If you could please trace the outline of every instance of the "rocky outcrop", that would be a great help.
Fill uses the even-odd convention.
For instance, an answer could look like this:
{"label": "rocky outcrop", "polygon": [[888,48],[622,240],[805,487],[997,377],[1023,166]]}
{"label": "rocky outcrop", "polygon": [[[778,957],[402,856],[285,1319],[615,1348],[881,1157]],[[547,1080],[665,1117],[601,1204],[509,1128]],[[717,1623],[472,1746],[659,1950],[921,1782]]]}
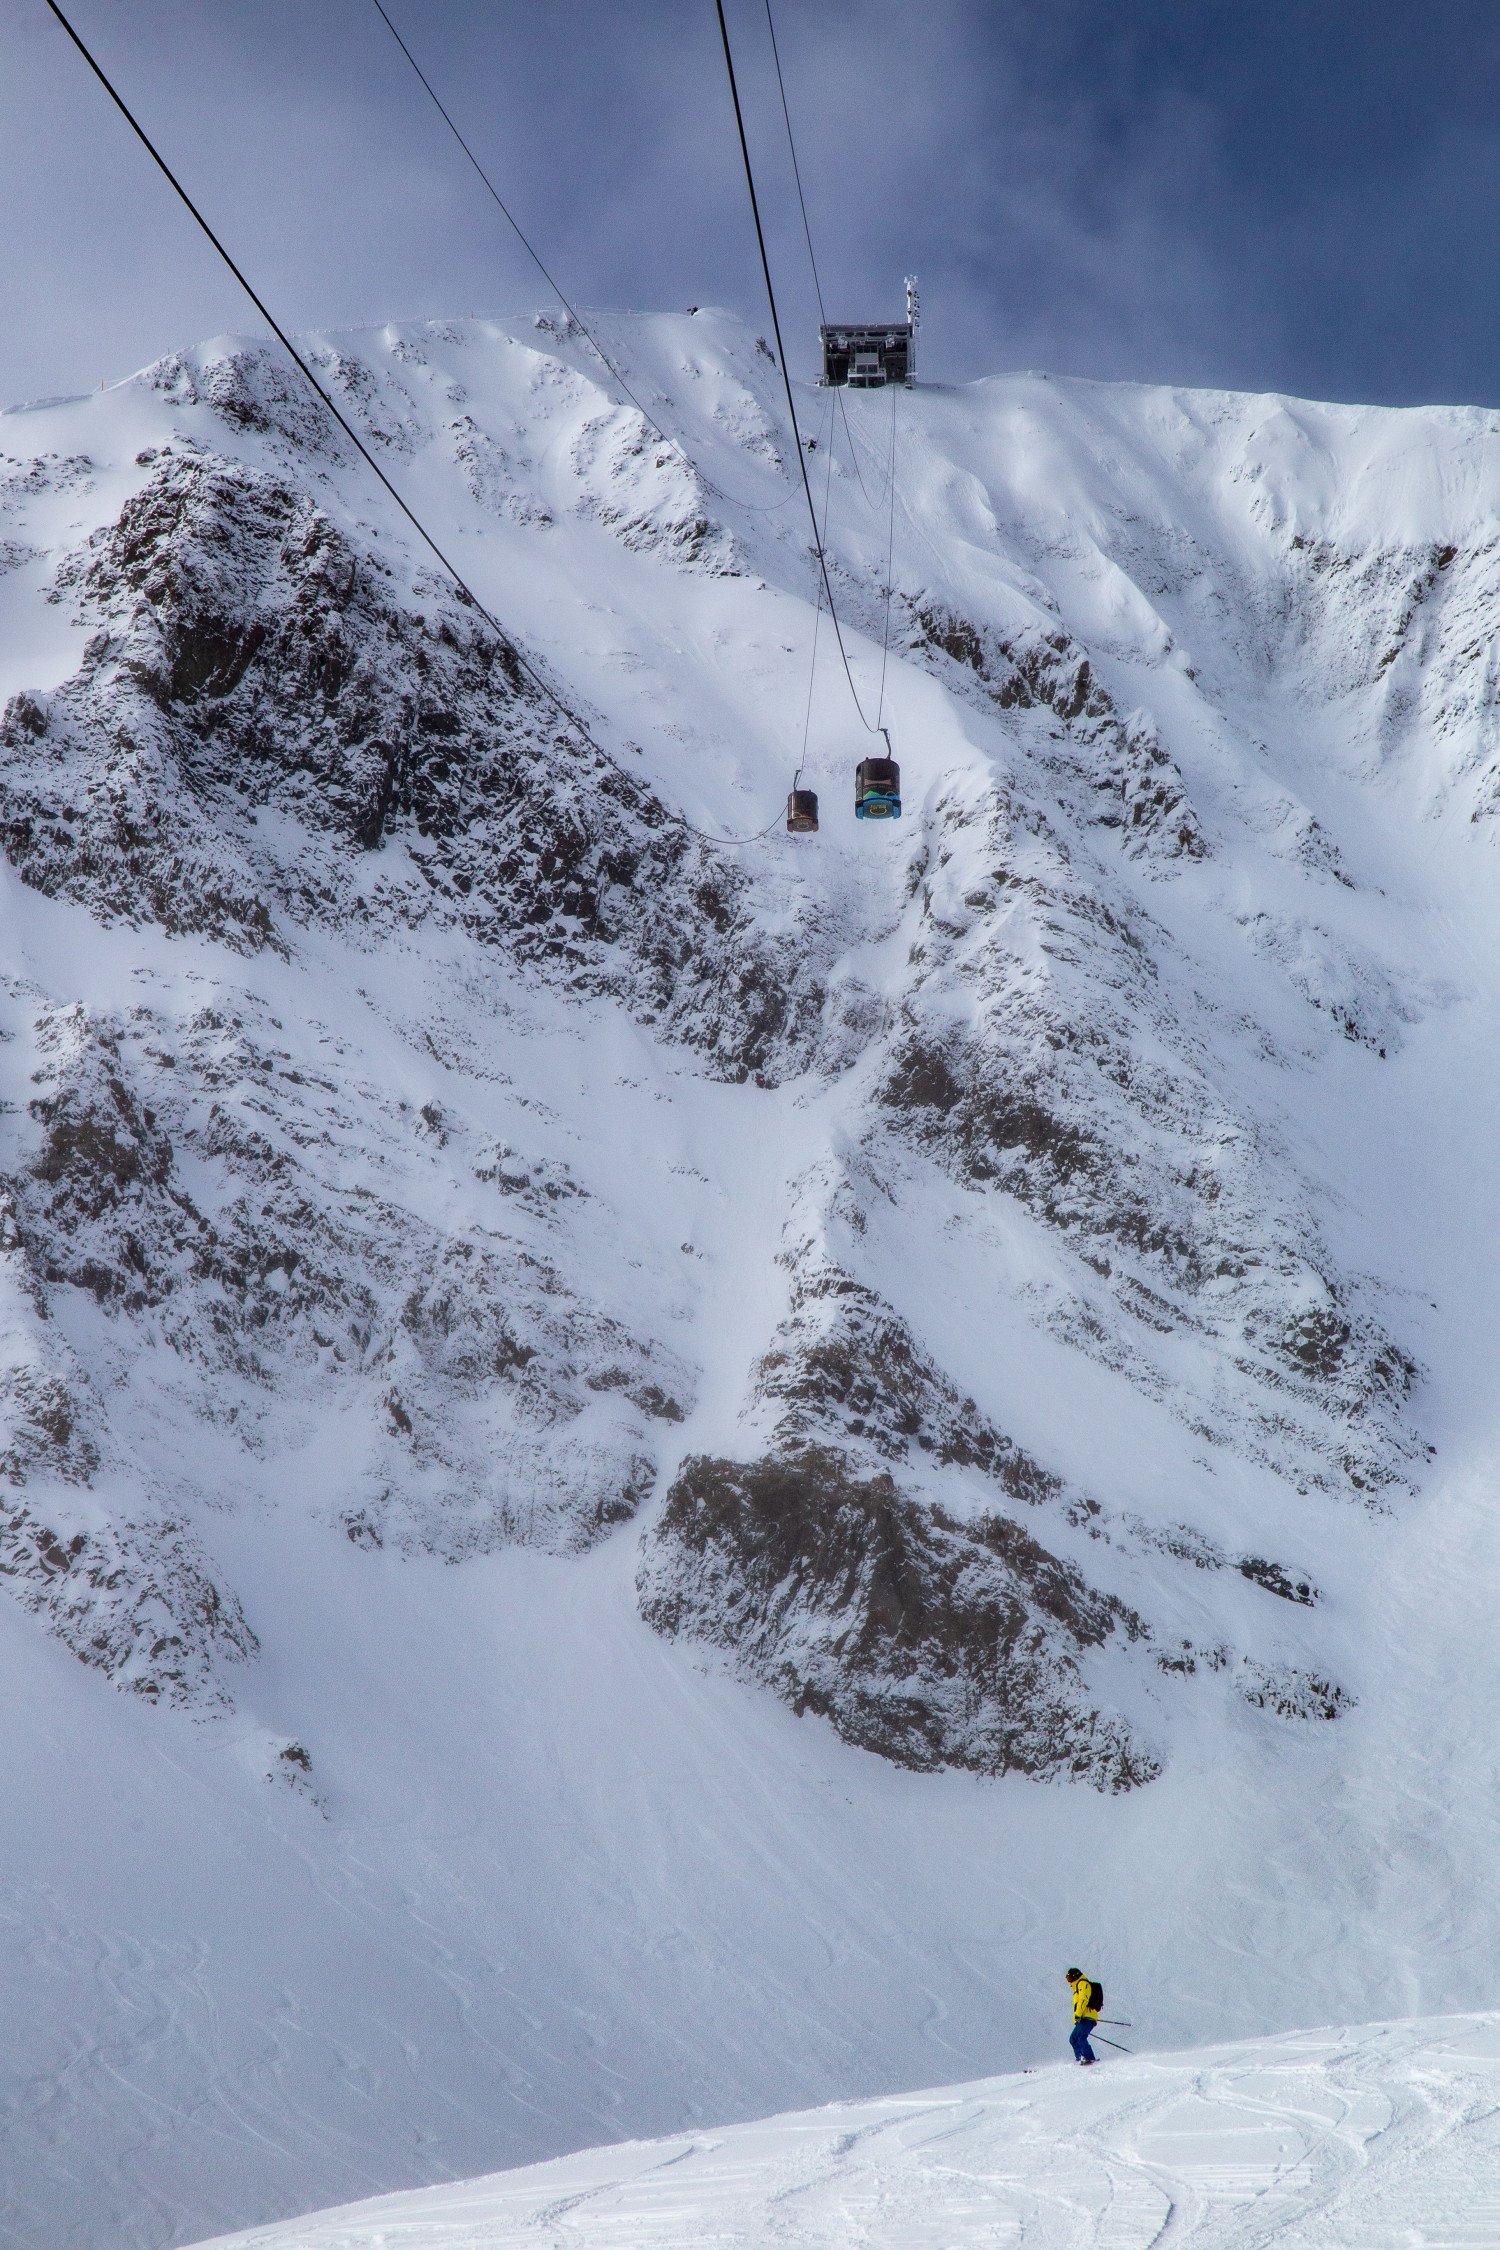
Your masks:
{"label": "rocky outcrop", "polygon": [[[119,1687],[157,1704],[201,1708],[227,1704],[226,1671],[254,1656],[258,1643],[234,1595],[216,1579],[212,1564],[188,1525],[158,1511],[96,1490],[103,1460],[104,1414],[84,1378],[65,1379],[67,1347],[44,1332],[36,1341],[37,1355],[0,1368],[0,1584],[82,1661],[105,1674]],[[0,1240],[0,1286],[12,1300],[18,1283],[25,1288],[23,1236],[15,1210],[7,1204]]]}
{"label": "rocky outcrop", "polygon": [[[507,1224],[503,1203],[451,1230],[437,1229],[399,1196],[400,1157],[415,1144],[417,1171],[464,1170],[467,1152],[456,1116],[439,1147],[429,1121],[327,1073],[316,1079],[295,1066],[266,1012],[245,997],[234,1012],[220,1002],[176,1021],[141,1007],[129,1021],[96,1018],[77,1005],[39,1018],[32,1161],[8,1181],[16,1252],[43,1307],[80,1292],[100,1308],[117,1368],[142,1378],[152,1350],[165,1350],[197,1411],[211,1418],[225,1411],[225,1384],[248,1433],[277,1404],[361,1417],[357,1455],[309,1497],[368,1545],[387,1541],[453,1556],[517,1539],[549,1547],[582,1547],[634,1512],[653,1484],[651,1431],[681,1416],[686,1373],[667,1352],[592,1305],[560,1271],[555,1223],[534,1214]],[[341,1152],[349,1160],[350,1186],[337,1184]]]}
{"label": "rocky outcrop", "polygon": [[164,1706],[205,1710],[229,1705],[229,1669],[253,1657],[259,1645],[234,1595],[215,1582],[201,1548],[181,1522],[125,1517],[78,1526],[77,1509],[0,1498],[0,1583],[81,1661],[105,1674],[118,1688]]}
{"label": "rocky outcrop", "polygon": [[1215,1442],[1252,1448],[1298,1480],[1370,1498],[1397,1480],[1419,1450],[1402,1416],[1418,1370],[1338,1270],[1310,1217],[1313,1204],[1265,1127],[1228,1101],[1210,1062],[1212,1029],[1165,931],[1125,900],[1111,901],[1040,810],[996,786],[977,805],[971,796],[938,802],[922,871],[911,954],[912,984],[877,1097],[892,1129],[973,1188],[1014,1198],[1075,1248],[1084,1271],[1072,1303],[1056,1299],[1047,1316],[1072,1342],[1171,1395],[1152,1338],[1185,1332],[1209,1340],[1244,1382],[1178,1396],[1177,1411]]}
{"label": "rocky outcrop", "polygon": [[937,1468],[976,1470],[1011,1498],[1033,1506],[1058,1497],[1062,1481],[1033,1460],[962,1395],[919,1344],[906,1323],[869,1288],[826,1260],[807,1255],[787,1259],[792,1270],[789,1314],[754,1371],[754,1399],[773,1408],[778,1442],[799,1446],[836,1437],[861,1443],[875,1456],[890,1461],[924,1456]]}
{"label": "rocky outcrop", "polygon": [[697,1047],[723,1076],[780,1073],[808,1051],[817,1025],[817,980],[764,939],[743,872],[710,851],[639,780],[586,741],[521,671],[515,651],[447,588],[422,575],[407,583],[369,537],[338,526],[310,493],[279,473],[181,445],[161,449],[123,512],[60,565],[54,591],[91,628],[78,672],[55,693],[15,695],[0,718],[0,843],[25,880],[46,895],[74,898],[98,915],[211,936],[244,953],[289,949],[297,926],[363,927],[372,943],[389,928],[450,923],[575,994],[623,997],[641,1020]]}
{"label": "rocky outcrop", "polygon": [[994,1513],[967,1523],[907,1498],[889,1473],[861,1477],[834,1451],[807,1445],[745,1464],[698,1456],[686,1462],[644,1547],[639,1589],[643,1614],[659,1631],[729,1648],[743,1673],[766,1684],[797,1710],[826,1716],[848,1742],[922,1771],[957,1765],[983,1773],[1083,1779],[1106,1791],[1128,1788],[1153,1777],[1157,1762],[1118,1718],[1092,1705],[1079,1659],[1116,1635],[1127,1641],[1145,1633],[1140,1619],[1049,1553],[1012,1517]]}
{"label": "rocky outcrop", "polygon": [[985,697],[1003,712],[1040,713],[1057,723],[1049,727],[1043,760],[1086,825],[1117,831],[1122,848],[1132,857],[1165,864],[1203,859],[1210,847],[1179,767],[1163,745],[1156,725],[1145,711],[1121,713],[1084,650],[1065,630],[1036,627],[1007,636],[953,614],[929,600],[913,608],[913,647],[922,654],[944,656],[977,682]]}

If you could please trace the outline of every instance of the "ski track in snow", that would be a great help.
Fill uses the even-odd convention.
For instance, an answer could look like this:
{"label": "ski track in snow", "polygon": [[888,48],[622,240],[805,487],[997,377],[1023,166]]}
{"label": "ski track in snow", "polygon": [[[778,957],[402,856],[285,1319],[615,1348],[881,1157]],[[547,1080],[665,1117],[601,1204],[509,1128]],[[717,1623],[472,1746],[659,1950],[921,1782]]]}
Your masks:
{"label": "ski track in snow", "polygon": [[769,2119],[762,2123],[585,2153],[556,2163],[312,2216],[219,2239],[200,2250],[630,2250],[1052,2250],[1489,2250],[1500,2235],[1500,2017],[1405,2022],[1286,2037],[1185,2055],[1117,2057],[1087,2075],[1070,2064],[968,2086]]}

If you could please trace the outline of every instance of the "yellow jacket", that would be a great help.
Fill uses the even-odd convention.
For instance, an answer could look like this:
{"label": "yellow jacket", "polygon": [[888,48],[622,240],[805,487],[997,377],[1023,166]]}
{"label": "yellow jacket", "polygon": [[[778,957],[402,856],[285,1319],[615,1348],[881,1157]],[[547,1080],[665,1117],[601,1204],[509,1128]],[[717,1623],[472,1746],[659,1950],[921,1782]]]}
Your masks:
{"label": "yellow jacket", "polygon": [[1086,2018],[1094,2018],[1095,2013],[1091,2004],[1092,1980],[1083,1975],[1073,1985],[1073,2018],[1075,2022]]}

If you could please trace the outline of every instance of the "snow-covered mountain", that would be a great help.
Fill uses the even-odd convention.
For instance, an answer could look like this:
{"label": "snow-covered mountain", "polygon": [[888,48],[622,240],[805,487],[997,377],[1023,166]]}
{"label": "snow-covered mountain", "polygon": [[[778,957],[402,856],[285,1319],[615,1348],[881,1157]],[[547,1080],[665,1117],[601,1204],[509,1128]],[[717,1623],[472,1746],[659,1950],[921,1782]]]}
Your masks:
{"label": "snow-covered mountain", "polygon": [[1271,2242],[1301,2250],[1346,2250],[1350,2244],[1489,2250],[1500,2232],[1500,2161],[1494,2134],[1500,2029],[1492,2015],[1296,2034],[1232,2047],[1119,2061],[1087,2078],[1070,2066],[606,2149],[487,2179],[395,2197],[233,2237],[233,2250],[515,2250],[525,2246],[631,2244],[633,2250],[697,2250],[705,2243],[785,2243],[792,2250],[843,2250],[850,2242],[957,2250],[1026,2245],[1028,2250],[1149,2250],[1176,2239],[1210,2250],[1251,2250]]}
{"label": "snow-covered mountain", "polygon": [[[563,323],[431,323],[310,340],[326,382],[513,638],[500,643],[422,549],[305,386],[267,347],[229,341],[172,357],[109,392],[0,417],[0,983],[4,1668],[20,1819],[1,1897],[16,2165],[0,2208],[22,2243],[159,2244],[339,2196],[551,2154],[601,2136],[960,2075],[1042,2052],[1060,1958],[1087,1952],[1164,2037],[1473,2000],[1498,1963],[1486,1905],[1494,1770],[1470,1715],[1491,1681],[1496,1011],[1492,837],[1500,770],[1488,621],[1500,582],[1500,419],[1006,377],[962,389],[805,398],[851,670],[869,716],[884,687],[908,808],[898,829],[851,819],[851,765],[868,747],[823,616],[774,365],[753,333],[703,314],[611,322],[608,340],[666,443]],[[806,730],[823,833],[792,840],[777,818]]]}

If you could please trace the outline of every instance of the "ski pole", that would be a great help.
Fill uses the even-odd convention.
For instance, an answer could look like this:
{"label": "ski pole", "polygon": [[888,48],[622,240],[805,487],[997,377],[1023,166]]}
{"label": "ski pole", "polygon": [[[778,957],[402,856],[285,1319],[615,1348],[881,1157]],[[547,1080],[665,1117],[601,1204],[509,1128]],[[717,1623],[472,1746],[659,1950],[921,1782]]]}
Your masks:
{"label": "ski pole", "polygon": [[1110,2022],[1112,2027],[1125,2028],[1134,2027],[1129,2019],[1096,2019],[1102,2022]]}
{"label": "ski pole", "polygon": [[1097,2034],[1101,2043],[1108,2044],[1120,2051],[1128,2054],[1134,2051],[1124,2047],[1121,2043],[1108,2040],[1103,2034]]}

